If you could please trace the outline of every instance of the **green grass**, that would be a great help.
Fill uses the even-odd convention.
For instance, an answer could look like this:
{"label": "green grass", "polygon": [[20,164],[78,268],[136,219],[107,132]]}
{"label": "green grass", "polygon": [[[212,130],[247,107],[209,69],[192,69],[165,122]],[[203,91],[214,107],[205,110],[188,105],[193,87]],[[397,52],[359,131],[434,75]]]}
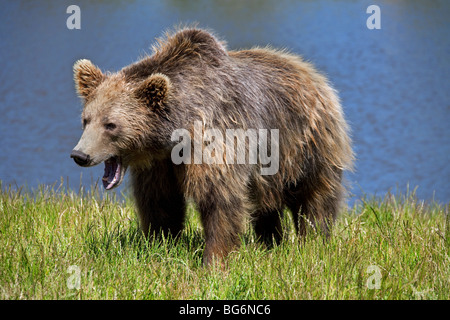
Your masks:
{"label": "green grass", "polygon": [[169,238],[159,243],[144,240],[139,231],[132,200],[119,201],[109,195],[99,195],[97,191],[75,193],[62,187],[56,188],[43,186],[31,193],[2,186],[0,181],[0,299],[450,299],[450,235],[449,204],[424,203],[414,198],[414,193],[404,196],[387,195],[384,199],[365,199],[342,213],[336,222],[331,238],[327,242],[318,234],[312,233],[302,242],[294,234],[290,217],[283,221],[288,231],[287,239],[281,245],[269,250],[257,242],[251,228],[243,236],[241,248],[228,257],[225,268],[218,266],[202,268],[201,260],[204,242],[197,212],[189,206],[186,230],[175,244]]}

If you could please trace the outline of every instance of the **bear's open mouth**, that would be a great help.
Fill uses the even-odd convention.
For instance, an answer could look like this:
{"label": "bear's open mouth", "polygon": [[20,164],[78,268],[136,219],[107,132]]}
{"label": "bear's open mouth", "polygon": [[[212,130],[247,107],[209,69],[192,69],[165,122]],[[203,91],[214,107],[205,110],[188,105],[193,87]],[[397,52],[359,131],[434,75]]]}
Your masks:
{"label": "bear's open mouth", "polygon": [[115,157],[111,157],[103,163],[105,163],[104,175],[102,179],[103,185],[106,190],[109,190],[113,188],[118,186],[121,182],[123,177],[122,178],[123,172],[123,167],[119,158]]}

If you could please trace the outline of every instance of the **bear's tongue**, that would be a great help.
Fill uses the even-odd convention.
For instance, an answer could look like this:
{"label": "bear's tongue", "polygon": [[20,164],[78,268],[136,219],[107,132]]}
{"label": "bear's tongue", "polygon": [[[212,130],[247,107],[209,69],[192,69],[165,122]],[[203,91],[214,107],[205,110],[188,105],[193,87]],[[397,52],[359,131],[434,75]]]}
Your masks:
{"label": "bear's tongue", "polygon": [[104,175],[102,179],[104,188],[107,190],[111,189],[120,181],[121,171],[121,166],[120,164],[115,157],[112,157],[104,162],[105,164]]}

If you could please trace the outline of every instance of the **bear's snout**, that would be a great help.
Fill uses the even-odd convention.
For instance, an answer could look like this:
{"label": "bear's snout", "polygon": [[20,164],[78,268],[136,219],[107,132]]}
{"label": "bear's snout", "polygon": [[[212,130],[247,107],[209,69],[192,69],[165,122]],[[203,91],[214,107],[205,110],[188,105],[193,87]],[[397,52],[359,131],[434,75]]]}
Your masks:
{"label": "bear's snout", "polygon": [[77,150],[73,150],[70,156],[72,158],[73,158],[76,163],[81,166],[86,166],[89,164],[90,160],[90,156],[86,154],[81,151]]}

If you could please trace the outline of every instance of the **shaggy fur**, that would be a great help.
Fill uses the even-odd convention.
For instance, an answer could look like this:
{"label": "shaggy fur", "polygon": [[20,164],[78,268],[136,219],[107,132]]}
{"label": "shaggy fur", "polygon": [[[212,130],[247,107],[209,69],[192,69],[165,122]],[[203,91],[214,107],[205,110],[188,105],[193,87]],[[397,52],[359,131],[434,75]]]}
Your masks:
{"label": "shaggy fur", "polygon": [[[313,223],[327,234],[338,212],[340,202],[343,196],[342,172],[351,168],[353,156],[347,125],[336,93],[330,86],[326,78],[298,56],[283,51],[261,48],[239,51],[226,51],[226,45],[207,31],[188,28],[166,36],[153,47],[153,54],[113,74],[104,74],[87,60],[78,61],[74,66],[76,87],[85,104],[82,116],[85,132],[75,149],[89,156],[88,167],[109,159],[119,159],[123,175],[129,167],[142,230],[146,234],[170,233],[177,235],[183,228],[186,201],[191,198],[196,204],[201,215],[206,241],[203,261],[207,264],[215,257],[223,257],[239,244],[239,236],[244,230],[245,221],[250,219],[258,236],[268,243],[282,240],[280,219],[286,206],[291,211],[299,234],[305,235],[307,223]],[[279,171],[273,175],[260,175],[261,164],[173,164],[170,155],[176,142],[171,141],[171,134],[175,129],[186,128],[190,133],[193,141],[195,121],[201,121],[203,129],[218,128],[224,133],[226,129],[279,129]]]}

